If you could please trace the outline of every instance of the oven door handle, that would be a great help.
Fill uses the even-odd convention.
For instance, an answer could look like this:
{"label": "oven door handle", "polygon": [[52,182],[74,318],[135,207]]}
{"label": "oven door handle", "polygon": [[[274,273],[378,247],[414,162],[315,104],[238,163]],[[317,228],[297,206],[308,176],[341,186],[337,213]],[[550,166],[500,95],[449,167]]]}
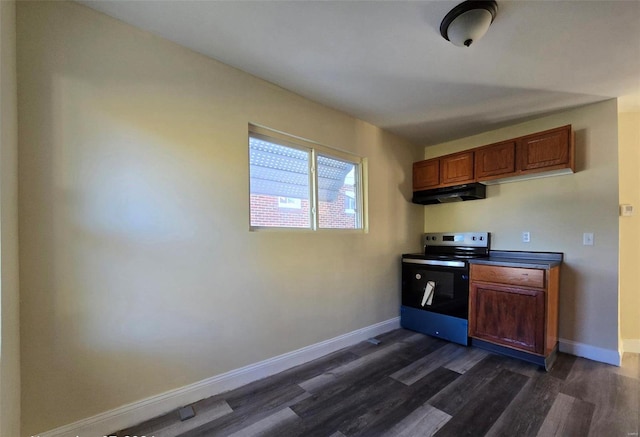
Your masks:
{"label": "oven door handle", "polygon": [[433,281],[427,281],[424,291],[423,296],[421,303],[421,306],[424,307],[425,305],[430,306],[431,306],[435,290],[435,282]]}
{"label": "oven door handle", "polygon": [[417,259],[407,258],[403,258],[402,261],[404,263],[418,264],[425,265],[441,266],[448,267],[465,267],[465,261],[454,261],[432,260]]}

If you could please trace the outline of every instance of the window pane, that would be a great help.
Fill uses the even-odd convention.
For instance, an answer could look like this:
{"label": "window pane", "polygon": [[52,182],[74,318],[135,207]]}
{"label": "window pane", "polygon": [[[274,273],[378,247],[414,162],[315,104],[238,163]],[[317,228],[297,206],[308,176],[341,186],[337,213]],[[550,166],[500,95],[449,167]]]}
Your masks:
{"label": "window pane", "polygon": [[309,193],[309,165],[310,153],[306,150],[293,148],[270,142],[254,137],[250,137],[250,198],[251,226],[272,227],[310,228]]}
{"label": "window pane", "polygon": [[358,165],[319,154],[317,159],[318,187],[318,228],[360,229],[360,213],[358,209],[359,200],[357,196],[359,192],[358,181]]}

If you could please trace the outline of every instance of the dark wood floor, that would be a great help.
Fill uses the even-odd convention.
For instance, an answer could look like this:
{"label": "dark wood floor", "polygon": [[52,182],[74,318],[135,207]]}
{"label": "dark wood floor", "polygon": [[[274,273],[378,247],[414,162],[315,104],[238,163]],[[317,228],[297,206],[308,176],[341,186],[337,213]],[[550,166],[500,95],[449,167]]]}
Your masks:
{"label": "dark wood floor", "polygon": [[333,437],[356,436],[504,436],[623,437],[638,436],[640,417],[640,366],[637,354],[626,354],[620,368],[560,353],[553,369],[548,374],[536,366],[473,348],[467,348],[409,331],[401,329],[380,335],[380,345],[364,342],[265,379],[193,404],[196,416],[183,422],[179,420],[177,411],[116,433],[119,437],[130,435],[163,437],[230,436],[312,436]]}

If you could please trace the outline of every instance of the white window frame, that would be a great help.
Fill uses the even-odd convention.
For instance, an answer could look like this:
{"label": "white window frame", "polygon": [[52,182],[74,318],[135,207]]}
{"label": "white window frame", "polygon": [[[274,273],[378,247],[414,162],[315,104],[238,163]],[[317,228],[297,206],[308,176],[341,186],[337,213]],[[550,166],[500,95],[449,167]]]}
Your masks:
{"label": "white window frame", "polygon": [[[309,152],[309,201],[310,227],[299,228],[278,226],[254,226],[250,224],[250,230],[254,231],[267,230],[276,230],[326,232],[368,232],[367,171],[367,159],[305,139],[253,124],[249,124],[247,145],[252,137],[275,143],[276,144]],[[353,212],[356,216],[356,228],[319,228],[318,199],[318,185],[316,173],[318,154],[326,157],[351,163],[355,165],[357,170],[354,175],[356,204],[357,210]],[[251,175],[249,171],[249,180]]]}
{"label": "white window frame", "polygon": [[[351,192],[345,192],[345,196],[350,199],[355,200],[356,200],[356,206],[357,204],[357,198],[354,193],[354,192],[349,191]],[[346,208],[345,206],[345,213],[351,214],[355,214],[356,213],[356,209],[350,208]]]}

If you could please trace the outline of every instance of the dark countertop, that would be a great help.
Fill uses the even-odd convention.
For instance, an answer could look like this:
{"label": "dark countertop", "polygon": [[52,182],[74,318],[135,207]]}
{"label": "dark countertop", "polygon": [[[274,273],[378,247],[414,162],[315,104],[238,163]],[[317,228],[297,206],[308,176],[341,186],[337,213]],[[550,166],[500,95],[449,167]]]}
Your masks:
{"label": "dark countertop", "polygon": [[527,268],[548,269],[560,265],[563,260],[563,253],[557,252],[535,252],[513,251],[505,251],[491,250],[489,258],[476,258],[468,260],[470,264],[477,264],[501,266]]}

